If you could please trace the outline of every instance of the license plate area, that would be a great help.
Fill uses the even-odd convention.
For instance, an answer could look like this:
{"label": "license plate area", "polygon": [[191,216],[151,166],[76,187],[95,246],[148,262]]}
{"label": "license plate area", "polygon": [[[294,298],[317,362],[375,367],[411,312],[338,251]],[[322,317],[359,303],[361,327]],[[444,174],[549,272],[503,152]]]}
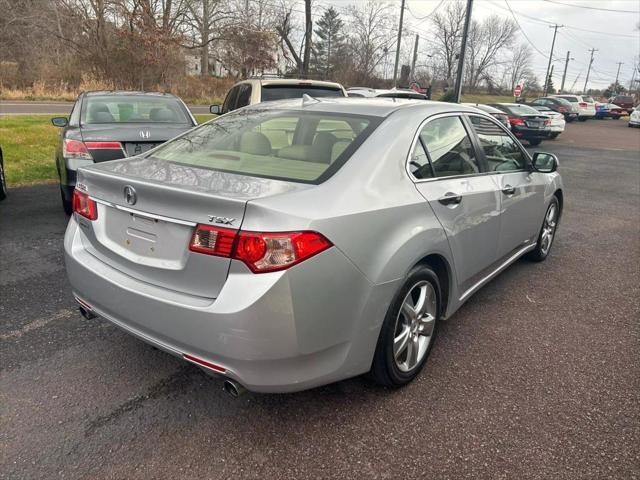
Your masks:
{"label": "license plate area", "polygon": [[161,144],[157,142],[145,142],[143,143],[125,143],[125,150],[128,156],[133,156],[141,154],[146,152],[151,149]]}

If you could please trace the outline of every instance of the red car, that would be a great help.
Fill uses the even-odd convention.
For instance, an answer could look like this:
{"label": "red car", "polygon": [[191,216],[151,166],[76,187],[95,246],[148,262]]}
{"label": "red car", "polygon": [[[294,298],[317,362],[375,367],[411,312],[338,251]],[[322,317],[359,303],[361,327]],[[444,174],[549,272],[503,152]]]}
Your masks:
{"label": "red car", "polygon": [[613,97],[608,100],[609,102],[618,106],[628,114],[632,113],[634,106],[634,97],[627,95],[618,95]]}

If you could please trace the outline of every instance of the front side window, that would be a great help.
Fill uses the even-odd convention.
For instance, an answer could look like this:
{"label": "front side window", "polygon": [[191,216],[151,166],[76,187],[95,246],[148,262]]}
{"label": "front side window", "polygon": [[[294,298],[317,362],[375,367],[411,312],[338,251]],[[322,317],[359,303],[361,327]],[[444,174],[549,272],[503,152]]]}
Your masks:
{"label": "front side window", "polygon": [[239,90],[239,86],[234,86],[228,93],[223,104],[222,113],[227,113],[235,109],[235,106],[238,95]]}
{"label": "front side window", "polygon": [[167,97],[156,97],[141,95],[115,95],[95,96],[85,96],[83,104],[82,123],[87,124],[118,123],[170,123],[187,124],[191,123],[181,105],[175,98]]}
{"label": "front side window", "polygon": [[460,117],[452,116],[435,119],[427,123],[420,133],[420,138],[428,154],[436,177],[443,177],[478,173],[480,169],[472,144]]}
{"label": "front side window", "polygon": [[489,171],[506,171],[521,170],[526,167],[526,156],[513,139],[500,127],[491,121],[482,117],[470,116],[469,118],[478,137],[487,161]]}
{"label": "front side window", "polygon": [[250,103],[251,92],[252,88],[250,84],[244,84],[240,86],[240,88],[236,104],[235,109],[243,107],[249,105]]}
{"label": "front side window", "polygon": [[279,110],[248,110],[244,109],[221,117],[161,146],[153,152],[153,157],[177,163],[247,175],[310,183],[320,183],[337,171],[380,123],[381,118],[368,116]]}

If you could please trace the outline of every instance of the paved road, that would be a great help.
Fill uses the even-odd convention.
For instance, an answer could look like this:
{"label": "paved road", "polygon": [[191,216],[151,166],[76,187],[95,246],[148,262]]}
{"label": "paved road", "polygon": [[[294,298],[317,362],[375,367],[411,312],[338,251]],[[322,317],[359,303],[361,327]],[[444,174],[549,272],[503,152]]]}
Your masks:
{"label": "paved road", "polygon": [[235,401],[222,393],[220,382],[98,320],[86,321],[75,310],[63,269],[62,237],[66,221],[60,209],[55,185],[14,189],[0,208],[0,479],[66,478],[257,478],[336,478],[631,479],[640,477],[640,270],[640,160],[635,149],[640,135],[619,121],[570,126],[602,137],[627,134],[626,151],[587,149],[557,141],[542,145],[560,155],[567,191],[564,217],[550,258],[541,265],[520,261],[476,294],[442,329],[427,367],[415,383],[399,391],[386,391],[359,378],[289,396],[248,394]]}
{"label": "paved road", "polygon": [[[54,114],[67,115],[70,113],[73,103],[69,102],[14,101],[0,101],[0,115],[15,115]],[[194,115],[199,114],[209,114],[209,105],[187,105]]]}

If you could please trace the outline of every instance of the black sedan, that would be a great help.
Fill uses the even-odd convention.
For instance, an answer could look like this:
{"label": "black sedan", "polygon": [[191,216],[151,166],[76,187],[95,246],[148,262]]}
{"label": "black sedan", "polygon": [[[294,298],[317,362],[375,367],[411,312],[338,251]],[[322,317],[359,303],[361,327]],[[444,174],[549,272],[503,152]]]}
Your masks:
{"label": "black sedan", "polygon": [[71,202],[75,186],[77,169],[81,166],[97,162],[107,161],[141,154],[194,127],[197,123],[185,104],[178,97],[168,94],[144,92],[110,91],[83,92],[75,102],[69,118],[57,116],[51,120],[55,126],[63,128],[55,154],[63,207],[67,215],[73,211]]}
{"label": "black sedan", "polygon": [[567,123],[569,123],[577,119],[579,115],[579,109],[577,105],[574,105],[570,102],[562,98],[556,97],[541,97],[532,101],[529,105],[536,106],[544,106],[556,112],[563,114]]}
{"label": "black sedan", "polygon": [[544,139],[548,139],[551,135],[550,124],[550,117],[542,113],[529,106],[523,104],[509,103],[498,103],[489,105],[507,113],[512,132],[518,139],[527,141],[532,146],[538,146]]}

